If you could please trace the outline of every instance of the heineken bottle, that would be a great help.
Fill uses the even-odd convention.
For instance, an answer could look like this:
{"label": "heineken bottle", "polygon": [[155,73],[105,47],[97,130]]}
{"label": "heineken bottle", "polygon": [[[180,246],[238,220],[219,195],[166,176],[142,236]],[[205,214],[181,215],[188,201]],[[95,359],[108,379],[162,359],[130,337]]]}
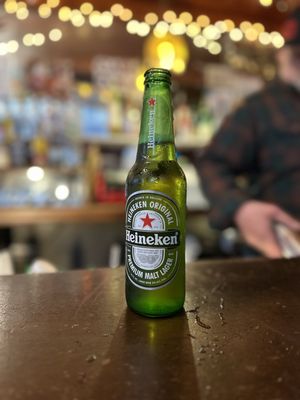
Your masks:
{"label": "heineken bottle", "polygon": [[125,235],[126,295],[127,305],[137,313],[151,317],[157,317],[171,315],[182,309],[185,297],[185,230],[186,208],[186,180],[184,174],[177,161],[174,140],[172,107],[170,87],[171,81],[171,75],[169,71],[164,69],[152,68],[145,72],[145,88],[138,148],[136,160],[128,175],[126,183],[126,224]]}

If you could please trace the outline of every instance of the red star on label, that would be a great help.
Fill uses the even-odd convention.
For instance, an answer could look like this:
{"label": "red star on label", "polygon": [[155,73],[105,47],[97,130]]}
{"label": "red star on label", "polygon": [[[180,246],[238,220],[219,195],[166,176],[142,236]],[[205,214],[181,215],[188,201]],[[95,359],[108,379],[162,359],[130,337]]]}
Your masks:
{"label": "red star on label", "polygon": [[154,98],[150,98],[148,101],[148,103],[150,106],[154,106],[156,104],[156,100]]}
{"label": "red star on label", "polygon": [[143,228],[147,226],[150,226],[148,227],[152,228],[152,221],[156,219],[154,218],[150,218],[148,214],[148,212],[145,218],[141,218],[142,221],[143,219]]}

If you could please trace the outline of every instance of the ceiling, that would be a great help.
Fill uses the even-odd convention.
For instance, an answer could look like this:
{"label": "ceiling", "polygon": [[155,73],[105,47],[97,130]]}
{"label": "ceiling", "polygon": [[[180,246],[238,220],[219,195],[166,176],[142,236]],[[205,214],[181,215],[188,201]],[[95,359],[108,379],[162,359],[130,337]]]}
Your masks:
{"label": "ceiling", "polygon": [[[95,54],[117,55],[121,57],[142,55],[144,38],[127,34],[124,23],[116,19],[112,29],[96,29],[86,24],[78,30],[68,23],[60,22],[54,14],[51,18],[43,20],[33,11],[27,20],[19,21],[13,16],[2,13],[0,20],[2,24],[1,34],[5,34],[20,41],[26,32],[47,32],[54,27],[62,29],[64,39],[56,43],[47,42],[47,46],[36,48],[26,48],[22,47],[20,51],[23,57],[34,55],[45,58],[64,57],[70,57],[80,63],[86,62]],[[123,6],[132,9],[134,18],[141,21],[147,12],[151,11],[156,12],[161,18],[164,11],[172,8],[178,15],[183,11],[189,11],[195,19],[199,14],[205,14],[209,16],[212,22],[222,19],[231,18],[237,24],[244,20],[248,20],[252,22],[262,22],[268,31],[278,30],[282,21],[286,16],[288,12],[279,12],[276,5],[286,2],[290,10],[296,5],[300,5],[300,0],[273,0],[274,4],[270,7],[264,7],[259,4],[259,0],[188,0],[182,1],[176,0],[68,0],[61,0],[60,5],[67,5],[73,8],[78,8],[85,1],[93,2],[95,9],[101,11],[108,10],[116,1],[120,2]],[[201,51],[201,60],[208,56],[206,51],[190,46],[191,57],[198,58]],[[47,0],[27,0],[28,3],[34,4],[33,8]],[[9,29],[11,33],[7,34]]]}
{"label": "ceiling", "polygon": [[[263,22],[269,30],[273,29],[277,29],[289,10],[292,10],[295,6],[300,5],[300,0],[273,0],[273,5],[269,7],[262,7],[258,0],[167,0],[119,0],[115,1],[107,0],[90,0],[95,6],[95,8],[100,10],[109,9],[114,2],[119,2],[133,11],[135,17],[141,20],[147,12],[152,11],[162,15],[164,11],[171,9],[178,13],[185,11],[189,11],[195,18],[200,14],[207,14],[213,22],[220,19],[230,18],[239,23],[244,20],[248,20],[251,22]],[[62,0],[61,4],[68,5],[77,9],[84,0]],[[277,8],[286,9],[285,12],[279,12]]]}

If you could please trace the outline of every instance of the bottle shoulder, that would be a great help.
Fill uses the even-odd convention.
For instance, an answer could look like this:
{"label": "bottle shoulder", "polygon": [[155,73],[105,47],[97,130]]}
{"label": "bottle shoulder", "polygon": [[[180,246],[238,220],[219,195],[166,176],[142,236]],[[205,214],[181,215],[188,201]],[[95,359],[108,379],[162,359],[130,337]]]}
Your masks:
{"label": "bottle shoulder", "polygon": [[163,160],[159,161],[148,161],[144,162],[136,161],[130,170],[128,174],[128,179],[137,175],[148,175],[150,174],[162,176],[172,176],[186,180],[185,175],[182,169],[177,160]]}
{"label": "bottle shoulder", "polygon": [[127,194],[138,190],[155,190],[171,194],[174,192],[186,193],[186,179],[183,171],[177,161],[173,160],[174,161],[167,161],[140,163],[135,163],[129,172],[126,182],[126,190]]}
{"label": "bottle shoulder", "polygon": [[162,193],[173,199],[175,203],[179,205],[181,209],[184,209],[186,201],[186,197],[187,185],[185,176],[179,164],[174,160],[170,161],[167,161],[140,163],[135,164],[130,171],[127,177],[125,188],[126,198],[133,193],[141,191],[148,191],[148,190]]}

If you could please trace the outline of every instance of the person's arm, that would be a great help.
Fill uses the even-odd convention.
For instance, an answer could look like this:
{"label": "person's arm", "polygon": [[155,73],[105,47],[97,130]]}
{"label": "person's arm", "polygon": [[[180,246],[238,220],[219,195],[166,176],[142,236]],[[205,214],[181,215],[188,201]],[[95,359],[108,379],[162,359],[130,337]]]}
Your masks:
{"label": "person's arm", "polygon": [[285,212],[279,207],[270,203],[252,200],[249,200],[242,204],[235,214],[234,220],[245,241],[264,255],[269,258],[279,258],[283,255],[274,232],[274,222],[279,222],[285,225],[293,231],[300,231],[300,222]]}
{"label": "person's arm", "polygon": [[233,225],[235,212],[244,202],[250,198],[248,193],[237,186],[236,180],[237,176],[256,168],[256,145],[254,119],[249,105],[245,104],[227,118],[198,162],[198,171],[200,175],[202,187],[211,205],[210,220],[212,226],[219,229],[223,229]]}
{"label": "person's arm", "polygon": [[223,229],[229,226],[236,225],[245,241],[268,258],[280,258],[282,254],[274,234],[273,227],[273,222],[281,222],[293,230],[300,230],[300,223],[276,205],[252,199],[250,194],[237,186],[236,181],[237,176],[244,173],[248,173],[254,170],[258,173],[257,165],[258,153],[257,133],[255,129],[255,119],[251,112],[251,107],[246,105],[237,110],[234,114],[228,117],[199,162],[199,171],[203,188],[211,204],[210,220],[213,226],[219,229]]}

